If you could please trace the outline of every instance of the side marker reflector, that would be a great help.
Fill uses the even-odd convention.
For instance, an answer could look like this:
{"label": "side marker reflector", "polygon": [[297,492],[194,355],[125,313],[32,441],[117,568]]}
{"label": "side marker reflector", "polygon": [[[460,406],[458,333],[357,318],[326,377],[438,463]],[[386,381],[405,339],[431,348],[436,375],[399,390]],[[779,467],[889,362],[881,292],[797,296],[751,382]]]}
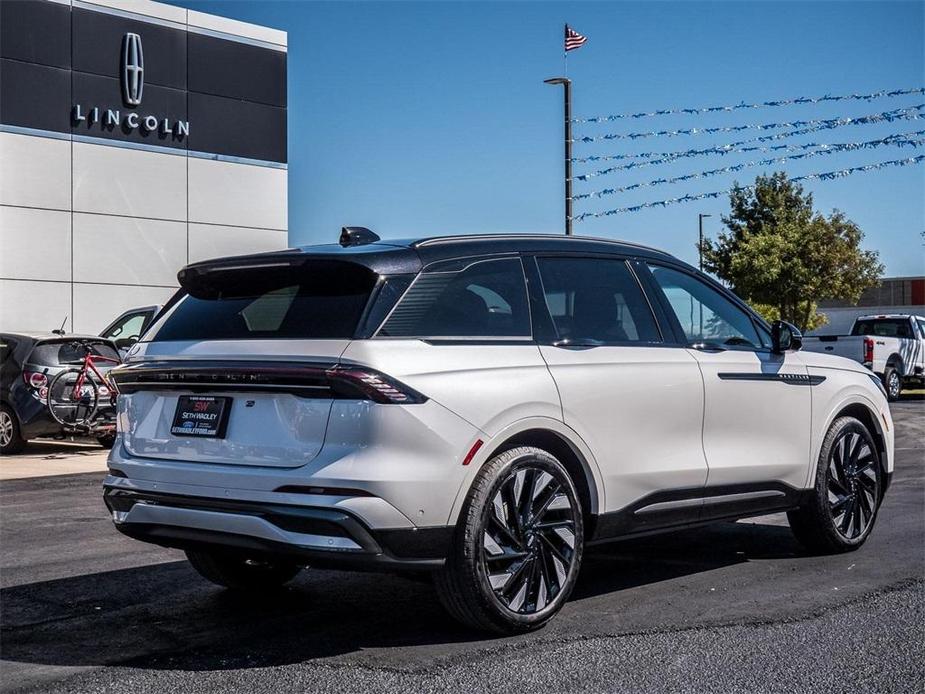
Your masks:
{"label": "side marker reflector", "polygon": [[463,460],[462,465],[465,466],[469,465],[476,454],[483,444],[483,441],[478,438],[468,452]]}

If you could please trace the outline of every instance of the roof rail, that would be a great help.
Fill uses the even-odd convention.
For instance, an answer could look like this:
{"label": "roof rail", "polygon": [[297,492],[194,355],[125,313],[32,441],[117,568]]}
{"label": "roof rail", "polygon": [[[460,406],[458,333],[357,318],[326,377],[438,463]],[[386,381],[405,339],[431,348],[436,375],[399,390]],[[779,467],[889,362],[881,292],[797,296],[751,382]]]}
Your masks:
{"label": "roof rail", "polygon": [[598,237],[578,236],[566,236],[559,234],[506,233],[504,234],[467,234],[438,237],[430,237],[417,240],[409,245],[414,248],[437,245],[444,243],[454,243],[468,241],[478,241],[511,239],[520,240],[552,240],[561,239],[570,243],[575,242],[584,242],[609,243],[662,252],[652,247],[633,242]]}

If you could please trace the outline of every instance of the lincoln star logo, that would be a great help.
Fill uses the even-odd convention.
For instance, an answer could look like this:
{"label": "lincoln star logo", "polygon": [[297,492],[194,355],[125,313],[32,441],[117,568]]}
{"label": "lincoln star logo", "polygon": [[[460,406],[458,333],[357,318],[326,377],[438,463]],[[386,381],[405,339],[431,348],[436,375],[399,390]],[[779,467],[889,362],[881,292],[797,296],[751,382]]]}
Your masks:
{"label": "lincoln star logo", "polygon": [[137,106],[141,104],[144,82],[144,66],[142,44],[140,35],[133,33],[126,33],[123,38],[122,49],[122,78],[123,98],[126,105],[131,106]]}

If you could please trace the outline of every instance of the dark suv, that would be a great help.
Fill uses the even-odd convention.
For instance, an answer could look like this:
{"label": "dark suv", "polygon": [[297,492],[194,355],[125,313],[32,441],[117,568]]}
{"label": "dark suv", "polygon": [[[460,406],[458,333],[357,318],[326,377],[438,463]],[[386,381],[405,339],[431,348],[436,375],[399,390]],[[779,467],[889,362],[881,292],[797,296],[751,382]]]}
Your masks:
{"label": "dark suv", "polygon": [[[20,451],[29,439],[42,436],[62,436],[68,433],[51,417],[46,404],[48,383],[60,372],[82,363],[85,352],[81,345],[89,347],[93,354],[119,360],[119,355],[113,342],[95,336],[46,334],[0,333],[0,454],[10,454]],[[100,405],[97,440],[106,447],[112,446],[115,412],[107,402]],[[99,365],[100,370],[105,371],[108,367]]]}

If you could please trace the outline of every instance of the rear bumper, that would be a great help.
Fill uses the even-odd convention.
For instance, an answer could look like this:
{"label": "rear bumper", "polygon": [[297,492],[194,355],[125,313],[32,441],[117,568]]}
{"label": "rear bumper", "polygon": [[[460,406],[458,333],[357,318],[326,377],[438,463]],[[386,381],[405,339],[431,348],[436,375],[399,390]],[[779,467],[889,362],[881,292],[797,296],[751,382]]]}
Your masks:
{"label": "rear bumper", "polygon": [[[27,439],[39,437],[60,436],[71,433],[53,419],[49,413],[47,407],[44,403],[38,403],[37,407],[30,409],[25,417],[20,411],[16,409],[16,413],[20,420],[20,425],[22,436]],[[92,433],[111,431],[115,429],[115,409],[111,407],[99,409]]]}
{"label": "rear bumper", "polygon": [[132,538],[178,549],[209,549],[288,558],[316,566],[359,569],[435,569],[443,565],[453,533],[453,527],[373,529],[356,516],[341,509],[190,496],[128,489],[105,484],[104,499],[118,531]]}

